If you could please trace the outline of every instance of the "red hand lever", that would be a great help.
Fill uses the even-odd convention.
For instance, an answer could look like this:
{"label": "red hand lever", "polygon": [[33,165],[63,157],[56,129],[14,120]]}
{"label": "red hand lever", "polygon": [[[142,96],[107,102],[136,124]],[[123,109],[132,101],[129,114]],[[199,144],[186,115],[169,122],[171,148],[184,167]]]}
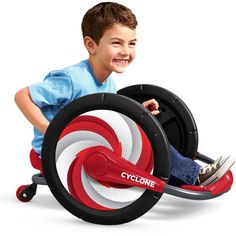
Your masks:
{"label": "red hand lever", "polygon": [[154,104],[151,104],[147,106],[147,109],[151,112],[156,110],[156,108]]}
{"label": "red hand lever", "polygon": [[121,184],[131,186],[136,186],[142,188],[148,189],[157,192],[163,192],[166,182],[154,176],[153,176],[137,167],[123,158],[117,155],[109,149],[105,147],[100,146],[90,148],[89,154],[84,160],[83,164],[84,168],[88,175],[95,179],[95,180],[103,182]]}

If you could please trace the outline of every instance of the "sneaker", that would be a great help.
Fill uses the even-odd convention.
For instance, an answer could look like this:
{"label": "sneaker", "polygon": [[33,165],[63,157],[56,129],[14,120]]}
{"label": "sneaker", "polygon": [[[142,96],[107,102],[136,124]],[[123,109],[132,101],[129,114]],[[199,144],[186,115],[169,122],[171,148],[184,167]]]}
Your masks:
{"label": "sneaker", "polygon": [[198,179],[198,184],[201,186],[205,186],[211,184],[212,184],[218,180],[231,168],[235,161],[236,160],[232,157],[228,157],[226,158],[220,157],[213,163],[205,166],[201,168]]}

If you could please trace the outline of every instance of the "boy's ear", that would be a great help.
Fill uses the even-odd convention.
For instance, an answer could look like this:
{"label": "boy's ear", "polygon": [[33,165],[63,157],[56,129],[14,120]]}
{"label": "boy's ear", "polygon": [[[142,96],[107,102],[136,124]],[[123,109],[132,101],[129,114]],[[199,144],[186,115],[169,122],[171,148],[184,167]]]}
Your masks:
{"label": "boy's ear", "polygon": [[90,37],[89,36],[85,36],[83,40],[84,40],[84,44],[89,53],[89,54],[94,55],[96,52],[96,44],[94,40]]}

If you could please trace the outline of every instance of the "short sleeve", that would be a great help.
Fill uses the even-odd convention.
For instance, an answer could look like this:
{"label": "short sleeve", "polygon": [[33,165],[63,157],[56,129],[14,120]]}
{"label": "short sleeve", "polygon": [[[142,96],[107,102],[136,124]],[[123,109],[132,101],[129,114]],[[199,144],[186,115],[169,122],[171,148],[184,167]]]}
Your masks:
{"label": "short sleeve", "polygon": [[53,71],[48,74],[45,78],[43,82],[37,83],[30,86],[29,87],[30,97],[31,95],[32,100],[39,108],[50,105],[55,105],[64,106],[70,102],[71,101],[72,93],[72,84],[71,79],[67,73],[61,70],[57,70],[59,71]]}

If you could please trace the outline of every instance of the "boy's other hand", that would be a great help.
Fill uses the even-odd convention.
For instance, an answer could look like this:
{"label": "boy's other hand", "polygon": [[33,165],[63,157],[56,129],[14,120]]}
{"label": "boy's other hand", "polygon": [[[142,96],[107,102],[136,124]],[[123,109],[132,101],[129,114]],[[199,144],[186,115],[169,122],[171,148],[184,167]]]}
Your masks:
{"label": "boy's other hand", "polygon": [[159,106],[158,102],[154,99],[149,99],[151,100],[148,100],[142,103],[143,106],[147,109],[154,115],[157,115],[161,112],[158,110]]}

